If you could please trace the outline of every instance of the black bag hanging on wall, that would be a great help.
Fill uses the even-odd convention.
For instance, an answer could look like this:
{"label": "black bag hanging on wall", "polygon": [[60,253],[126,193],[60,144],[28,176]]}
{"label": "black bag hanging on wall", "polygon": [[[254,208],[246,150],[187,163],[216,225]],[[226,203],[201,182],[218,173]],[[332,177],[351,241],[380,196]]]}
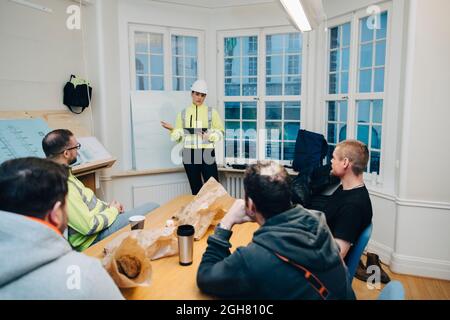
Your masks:
{"label": "black bag hanging on wall", "polygon": [[[70,80],[64,87],[63,103],[70,109],[70,111],[76,114],[80,114],[89,106],[92,95],[92,87],[90,87],[88,82],[82,79],[78,78],[74,75],[71,75]],[[76,112],[71,108],[78,107],[82,108],[80,112]]]}

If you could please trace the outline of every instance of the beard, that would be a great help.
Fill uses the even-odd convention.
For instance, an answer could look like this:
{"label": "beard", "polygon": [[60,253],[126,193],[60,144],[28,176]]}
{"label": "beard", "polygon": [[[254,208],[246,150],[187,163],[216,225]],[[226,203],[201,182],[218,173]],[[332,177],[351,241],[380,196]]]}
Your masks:
{"label": "beard", "polygon": [[76,163],[77,161],[77,157],[72,158],[69,162],[69,165],[72,165]]}

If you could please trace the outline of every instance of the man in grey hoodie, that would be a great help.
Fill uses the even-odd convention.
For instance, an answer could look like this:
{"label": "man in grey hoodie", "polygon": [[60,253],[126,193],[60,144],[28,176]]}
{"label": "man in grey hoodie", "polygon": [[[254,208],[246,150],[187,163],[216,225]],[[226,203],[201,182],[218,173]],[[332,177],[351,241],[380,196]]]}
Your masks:
{"label": "man in grey hoodie", "polygon": [[[241,299],[355,299],[347,271],[339,254],[339,249],[328,228],[324,215],[320,212],[309,211],[300,206],[294,207],[291,201],[290,177],[282,166],[273,162],[264,161],[250,166],[247,170],[244,178],[245,200],[237,200],[216,228],[215,233],[208,238],[208,246],[203,256],[197,275],[197,284],[203,292],[222,298]],[[233,225],[253,221],[262,226],[254,233],[252,241],[248,246],[238,248],[231,254],[229,248]]]}
{"label": "man in grey hoodie", "polygon": [[68,169],[49,160],[37,158],[22,158],[6,161],[0,167],[0,299],[123,299],[122,295],[99,261],[74,251],[62,235],[67,226],[66,202]]}

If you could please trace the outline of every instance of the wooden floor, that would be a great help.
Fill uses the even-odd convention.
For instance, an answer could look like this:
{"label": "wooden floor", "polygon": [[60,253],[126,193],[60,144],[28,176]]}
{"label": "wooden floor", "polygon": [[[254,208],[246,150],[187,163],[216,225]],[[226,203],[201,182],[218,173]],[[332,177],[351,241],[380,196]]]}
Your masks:
{"label": "wooden floor", "polygon": [[[406,275],[402,275],[391,272],[388,266],[383,264],[382,267],[388,274],[392,280],[398,280],[403,284],[405,291],[405,300],[450,300],[450,281],[432,279]],[[378,296],[385,285],[382,284],[380,289],[373,288],[372,290],[368,289],[366,282],[354,278],[352,285],[358,299],[363,300],[375,300]],[[365,264],[365,256],[362,257]]]}

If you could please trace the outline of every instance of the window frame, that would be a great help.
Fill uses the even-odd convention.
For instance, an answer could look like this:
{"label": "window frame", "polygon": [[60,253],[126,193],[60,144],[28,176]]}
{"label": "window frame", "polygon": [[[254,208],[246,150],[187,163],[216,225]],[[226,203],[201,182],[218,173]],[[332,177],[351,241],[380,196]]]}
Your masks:
{"label": "window frame", "polygon": [[164,69],[163,74],[164,82],[164,89],[159,91],[173,91],[173,82],[172,61],[172,35],[187,36],[197,37],[197,75],[198,79],[204,79],[205,50],[204,41],[204,32],[199,30],[156,26],[152,25],[134,24],[130,24],[129,27],[128,37],[129,45],[129,53],[130,87],[130,91],[136,91],[136,69],[135,58],[136,54],[135,49],[135,32],[141,32],[162,34],[163,38],[163,65]]}
{"label": "window frame", "polygon": [[[359,83],[360,35],[360,20],[370,15],[365,8],[357,10],[351,13],[327,20],[325,24],[328,31],[324,37],[326,42],[325,49],[325,78],[322,85],[324,94],[321,105],[324,111],[323,116],[323,126],[326,138],[328,135],[328,101],[347,101],[347,139],[357,139],[357,128],[358,122],[357,115],[357,102],[364,100],[383,100],[382,129],[379,175],[375,175],[368,172],[364,172],[364,179],[376,183],[383,183],[384,176],[383,175],[386,164],[386,157],[387,141],[385,133],[388,121],[389,91],[388,81],[390,72],[390,52],[392,28],[392,2],[377,4],[380,9],[380,14],[386,11],[388,12],[386,36],[386,41],[384,85],[384,92],[360,93],[358,87]],[[347,23],[351,22],[350,31],[350,51],[349,74],[348,94],[329,94],[330,33],[331,28]],[[367,167],[370,168],[370,162]],[[372,147],[368,146],[369,150]]]}
{"label": "window frame", "polygon": [[[306,85],[307,75],[309,35],[306,33],[301,33],[291,26],[276,27],[258,28],[234,30],[219,30],[217,36],[217,55],[218,77],[217,81],[218,89],[218,104],[223,111],[225,123],[225,102],[257,102],[257,130],[256,159],[251,159],[239,157],[237,158],[227,157],[224,148],[223,157],[225,163],[252,163],[258,160],[266,160],[266,136],[265,131],[261,130],[265,127],[265,102],[280,102],[300,101],[300,129],[304,128],[306,99],[305,97],[307,88]],[[284,96],[286,95],[270,96],[266,95],[266,35],[284,34],[285,33],[300,33],[302,40],[301,63],[301,71],[300,75],[301,81],[301,87],[300,96],[296,95]],[[257,86],[257,96],[225,96],[224,65],[224,39],[228,37],[244,37],[246,36],[257,36],[258,42],[258,46],[257,55],[258,59]],[[289,165],[293,161],[289,160],[275,160],[282,164]]]}
{"label": "window frame", "polygon": [[[167,28],[169,29],[168,33],[168,37],[170,44],[169,43],[170,50],[169,54],[170,56],[169,77],[170,87],[170,91],[176,91],[173,88],[173,80],[174,74],[172,68],[173,63],[172,62],[172,36],[182,36],[197,37],[197,79],[204,79],[205,69],[204,71],[205,55],[204,36],[204,32],[202,31],[187,29],[171,28]],[[190,91],[189,89],[184,91]]]}

